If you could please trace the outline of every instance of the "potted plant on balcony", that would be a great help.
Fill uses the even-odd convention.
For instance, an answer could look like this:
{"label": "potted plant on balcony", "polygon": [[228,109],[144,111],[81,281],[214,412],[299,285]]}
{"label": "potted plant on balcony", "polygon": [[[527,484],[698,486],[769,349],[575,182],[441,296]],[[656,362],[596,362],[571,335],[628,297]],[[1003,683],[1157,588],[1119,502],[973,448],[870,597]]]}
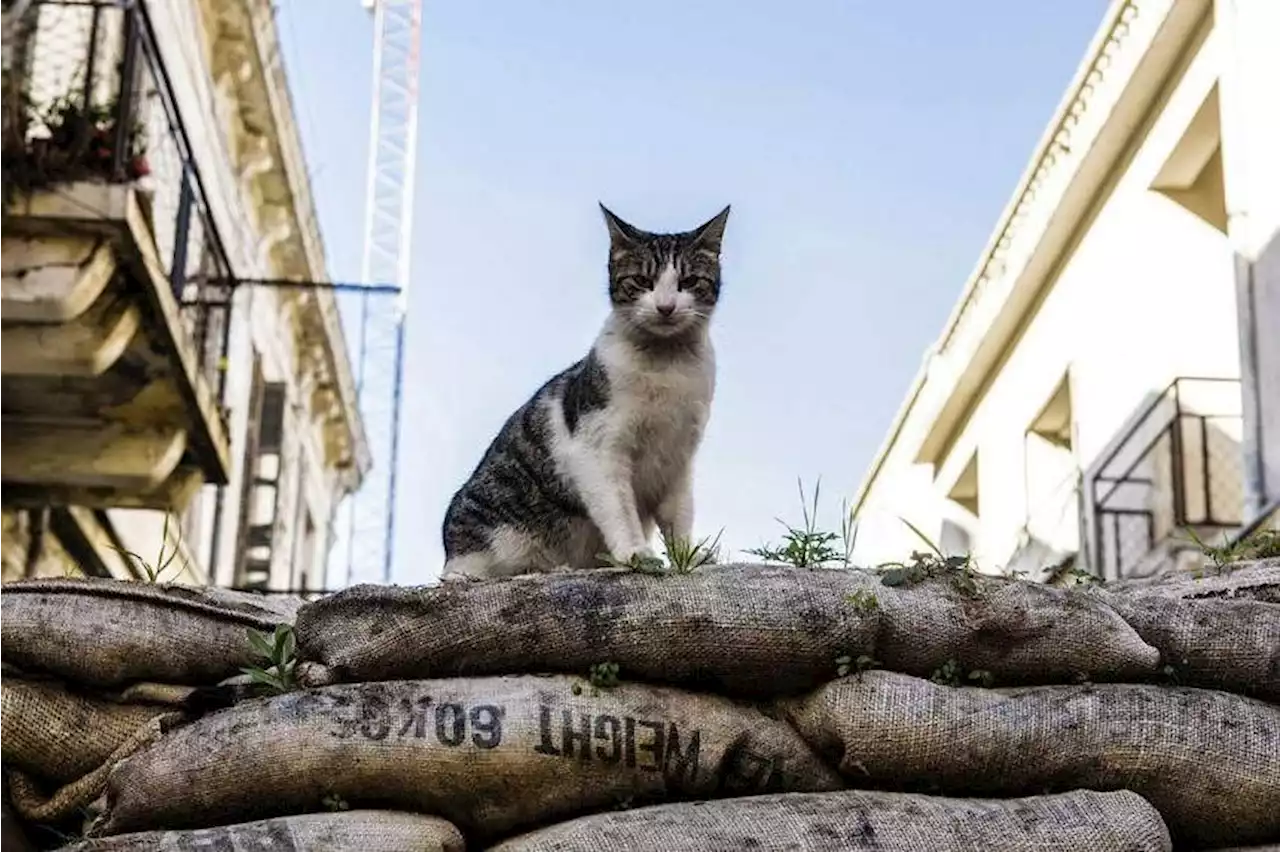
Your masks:
{"label": "potted plant on balcony", "polygon": [[27,160],[27,129],[32,110],[31,100],[18,75],[7,69],[0,69],[0,210],[4,209],[24,187],[30,171],[26,168]]}
{"label": "potted plant on balcony", "polygon": [[40,116],[40,120],[49,134],[46,138],[33,140],[33,149],[40,145],[40,154],[55,172],[68,175],[63,179],[138,180],[151,172],[142,144],[142,127],[135,122],[124,140],[125,149],[120,168],[123,174],[116,173],[115,145],[118,141],[119,106],[114,100],[111,104],[83,106],[78,101],[66,98],[53,101]]}
{"label": "potted plant on balcony", "polygon": [[6,203],[14,189],[29,192],[56,184],[83,180],[115,182],[137,181],[151,172],[145,149],[145,136],[141,124],[134,121],[125,136],[122,156],[117,157],[116,146],[120,143],[118,129],[121,116],[117,102],[84,105],[79,99],[65,96],[55,99],[42,109],[36,107],[24,92],[19,107],[25,120],[7,121],[3,143]]}

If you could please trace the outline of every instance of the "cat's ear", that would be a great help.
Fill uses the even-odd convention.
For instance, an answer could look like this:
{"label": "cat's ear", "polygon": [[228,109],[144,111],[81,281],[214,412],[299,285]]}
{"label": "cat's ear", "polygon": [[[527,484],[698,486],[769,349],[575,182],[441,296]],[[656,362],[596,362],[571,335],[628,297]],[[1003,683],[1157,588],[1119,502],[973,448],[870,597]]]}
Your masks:
{"label": "cat's ear", "polygon": [[719,253],[731,206],[726,206],[722,211],[710,220],[693,231],[693,243],[698,246]]}
{"label": "cat's ear", "polygon": [[638,230],[633,226],[625,222],[601,203],[598,204],[604,216],[612,245],[616,247],[622,247],[629,246],[640,240],[641,236]]}

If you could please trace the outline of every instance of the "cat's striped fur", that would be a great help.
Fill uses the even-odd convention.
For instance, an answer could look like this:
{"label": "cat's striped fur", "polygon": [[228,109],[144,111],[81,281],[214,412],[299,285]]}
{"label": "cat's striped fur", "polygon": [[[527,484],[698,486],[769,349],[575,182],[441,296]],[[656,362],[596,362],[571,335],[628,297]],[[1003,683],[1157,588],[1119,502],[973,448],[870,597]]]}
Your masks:
{"label": "cat's striped fur", "polygon": [[588,355],[544,384],[503,426],[469,479],[453,497],[444,519],[445,574],[483,578],[557,569],[595,567],[602,552],[624,562],[653,555],[649,545],[656,527],[673,536],[689,537],[693,519],[692,477],[694,456],[706,426],[715,385],[714,353],[707,329],[720,293],[720,247],[730,208],[693,231],[674,234],[649,234],[626,223],[602,206],[610,238],[608,269],[611,312]]}

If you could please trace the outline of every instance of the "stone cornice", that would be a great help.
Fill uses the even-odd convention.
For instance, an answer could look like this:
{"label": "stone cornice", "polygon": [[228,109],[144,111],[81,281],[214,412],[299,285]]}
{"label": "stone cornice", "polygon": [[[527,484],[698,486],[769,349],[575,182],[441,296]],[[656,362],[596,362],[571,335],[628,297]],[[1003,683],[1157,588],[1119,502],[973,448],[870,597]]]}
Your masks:
{"label": "stone cornice", "polygon": [[981,336],[995,311],[994,307],[1008,291],[1036,244],[1121,92],[1175,0],[1116,0],[1053,117],[963,292],[946,325],[936,347],[937,354],[950,358],[963,358]]}
{"label": "stone cornice", "polygon": [[[212,77],[231,107],[227,128],[235,167],[263,242],[261,248],[278,278],[327,281],[326,263],[301,143],[280,53],[273,11],[269,0],[200,0]],[[310,379],[304,382],[312,417],[324,425],[326,463],[338,471],[345,488],[355,489],[372,461],[357,404],[354,379],[335,298],[330,290],[282,290],[282,302],[292,306],[298,369]]]}
{"label": "stone cornice", "polygon": [[1139,65],[1174,6],[1183,0],[1114,0],[1105,17],[1052,120],[1048,126],[946,324],[941,335],[929,352],[855,496],[854,512],[860,511],[884,464],[913,417],[933,417],[955,392],[959,377],[969,365],[1007,303],[1028,263],[1043,241],[1052,220],[1061,212],[1060,206]]}

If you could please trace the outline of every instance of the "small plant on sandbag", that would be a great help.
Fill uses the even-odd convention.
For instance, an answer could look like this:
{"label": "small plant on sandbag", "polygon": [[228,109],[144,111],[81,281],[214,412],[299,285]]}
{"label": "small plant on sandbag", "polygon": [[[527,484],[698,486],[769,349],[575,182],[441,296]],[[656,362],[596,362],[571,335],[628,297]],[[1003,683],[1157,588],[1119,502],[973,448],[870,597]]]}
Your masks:
{"label": "small plant on sandbag", "polygon": [[292,627],[282,623],[276,627],[273,633],[268,634],[252,629],[247,630],[249,642],[258,655],[269,664],[265,667],[247,667],[240,670],[254,682],[281,694],[292,691],[297,688],[295,673],[296,663],[296,640]]}
{"label": "small plant on sandbag", "polygon": [[949,576],[952,586],[965,597],[976,597],[980,591],[975,563],[970,555],[946,555],[935,543],[910,521],[900,517],[902,522],[929,547],[929,552],[913,551],[909,561],[884,563],[879,566],[882,584],[890,587],[915,585],[932,577]]}
{"label": "small plant on sandbag", "polygon": [[719,560],[720,540],[723,533],[723,529],[713,538],[707,536],[696,542],[692,539],[678,536],[669,537],[664,533],[662,538],[666,559],[671,571],[678,574],[688,574],[704,566],[715,564]]}
{"label": "small plant on sandbag", "polygon": [[329,792],[322,798],[321,803],[322,807],[327,811],[332,812],[338,812],[345,811],[350,809],[350,804],[338,794],[333,792]]}
{"label": "small plant on sandbag", "polygon": [[879,610],[879,600],[873,592],[867,589],[861,589],[845,596],[845,601],[851,605],[854,609],[863,614],[868,614]]}
{"label": "small plant on sandbag", "polygon": [[768,562],[782,563],[797,568],[817,568],[837,561],[845,564],[852,551],[852,538],[856,538],[856,526],[850,521],[845,525],[846,553],[842,554],[833,544],[841,537],[835,533],[817,529],[817,513],[821,481],[819,477],[814,489],[812,501],[807,501],[802,480],[797,480],[801,504],[803,524],[798,528],[779,518],[775,520],[785,528],[781,543],[766,545],[745,551]]}
{"label": "small plant on sandbag", "polygon": [[[1192,529],[1187,529],[1188,536],[1219,572],[1232,563],[1270,558],[1280,557],[1280,530],[1260,529],[1235,542],[1229,540],[1226,533],[1223,534],[1223,544],[1219,546],[1210,545],[1199,538]],[[1203,576],[1203,569],[1196,572],[1198,580]]]}
{"label": "small plant on sandbag", "polygon": [[954,687],[967,686],[979,686],[983,688],[991,688],[995,682],[994,676],[989,670],[977,669],[967,671],[958,660],[952,658],[947,660],[931,673],[929,680],[937,684]]}
{"label": "small plant on sandbag", "polygon": [[[618,677],[620,668],[616,662],[602,662],[591,666],[588,675],[588,680],[593,696],[598,695],[600,690],[607,690],[618,686],[620,682]],[[579,683],[575,683],[572,688],[573,695],[583,695],[583,686]]]}
{"label": "small plant on sandbag", "polygon": [[866,654],[854,658],[850,655],[844,655],[837,657],[835,661],[838,677],[845,677],[851,674],[861,675],[865,672],[879,667],[881,662]]}
{"label": "small plant on sandbag", "polygon": [[[176,542],[171,552],[166,553],[172,514],[166,510],[161,533],[159,552],[154,563],[137,553],[117,546],[112,548],[126,558],[141,575],[145,583],[158,584],[181,552],[180,547]],[[183,562],[178,567],[178,576],[189,566],[184,556]]]}

